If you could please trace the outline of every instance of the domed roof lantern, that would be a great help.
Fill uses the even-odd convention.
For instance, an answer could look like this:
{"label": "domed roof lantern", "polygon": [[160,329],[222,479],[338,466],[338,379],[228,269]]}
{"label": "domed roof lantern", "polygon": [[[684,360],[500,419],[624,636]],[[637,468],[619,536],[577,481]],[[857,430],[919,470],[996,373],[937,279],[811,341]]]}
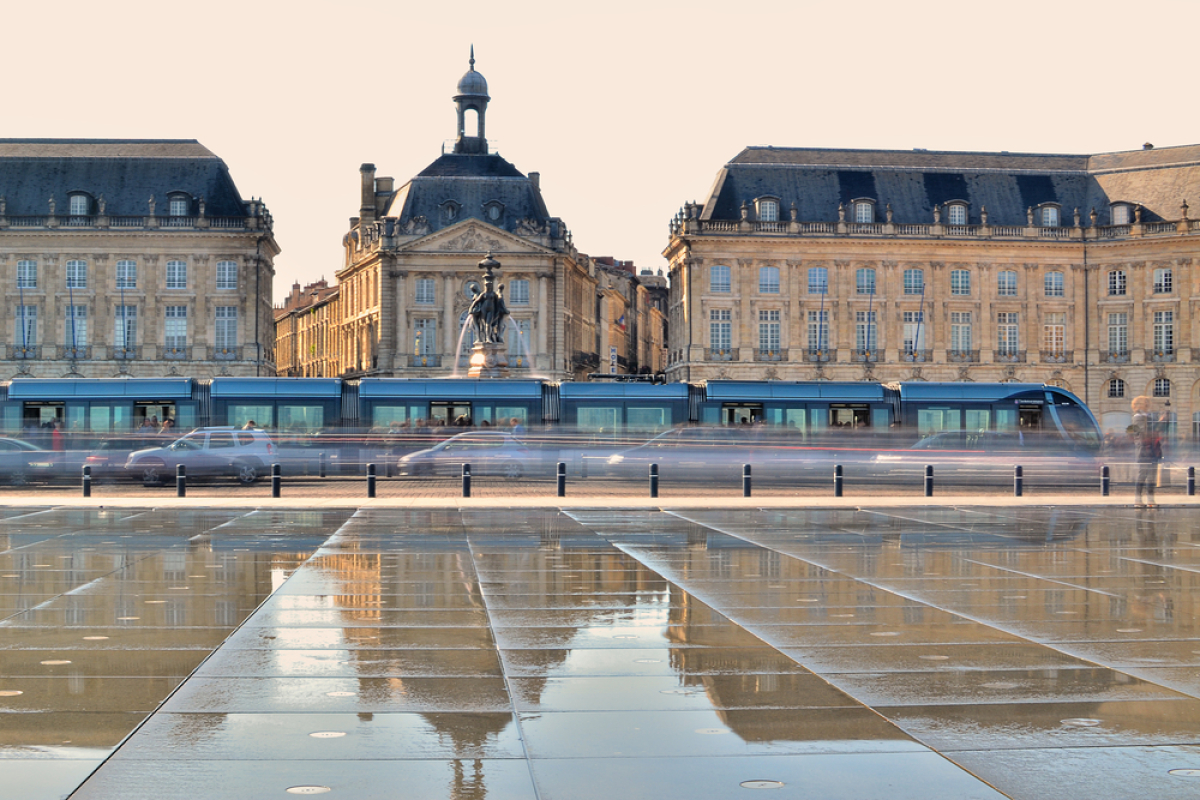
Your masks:
{"label": "domed roof lantern", "polygon": [[[489,98],[486,79],[474,69],[475,60],[472,44],[470,54],[469,69],[458,82],[457,93],[453,99],[456,105],[458,129],[454,152],[460,154],[487,154],[487,145],[485,135],[485,115]],[[472,136],[466,135],[466,114],[469,110],[476,113],[476,133]]]}

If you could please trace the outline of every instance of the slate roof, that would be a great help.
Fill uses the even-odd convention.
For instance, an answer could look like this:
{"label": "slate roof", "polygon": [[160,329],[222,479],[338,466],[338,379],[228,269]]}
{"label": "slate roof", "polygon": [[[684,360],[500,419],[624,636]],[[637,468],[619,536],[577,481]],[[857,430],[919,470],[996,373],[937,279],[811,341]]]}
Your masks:
{"label": "slate roof", "polygon": [[248,211],[223,161],[196,140],[6,139],[0,139],[0,196],[5,197],[8,216],[48,214],[50,196],[55,197],[57,214],[66,215],[68,192],[83,191],[97,198],[103,194],[109,216],[138,216],[147,214],[150,195],[156,199],[156,214],[166,215],[168,193],[185,192],[195,198],[204,197],[208,216],[245,216]]}
{"label": "slate roof", "polygon": [[1108,206],[1115,201],[1142,204],[1144,222],[1179,219],[1182,200],[1200,198],[1200,144],[1094,155],[1085,155],[748,147],[721,169],[700,218],[707,220],[739,220],[741,204],[768,195],[781,200],[780,218],[787,221],[790,204],[796,202],[799,221],[837,221],[838,204],[862,197],[877,200],[877,220],[882,221],[886,205],[891,203],[896,223],[927,223],[933,220],[932,207],[955,199],[969,202],[969,224],[979,224],[981,207],[986,206],[991,225],[1025,225],[1027,208],[1046,203],[1061,204],[1063,224],[1071,224],[1074,209],[1078,207],[1087,226],[1089,210],[1096,207],[1100,224],[1108,224]]}
{"label": "slate roof", "polygon": [[[502,229],[513,231],[517,222],[523,219],[533,219],[543,224],[551,219],[540,191],[532,180],[499,155],[444,154],[397,190],[389,202],[385,216],[399,218],[401,225],[418,216],[424,216],[433,232],[470,218],[479,219]],[[493,201],[503,204],[503,215],[498,221],[486,218],[484,205]],[[443,204],[451,200],[462,208],[453,219],[445,217]]]}

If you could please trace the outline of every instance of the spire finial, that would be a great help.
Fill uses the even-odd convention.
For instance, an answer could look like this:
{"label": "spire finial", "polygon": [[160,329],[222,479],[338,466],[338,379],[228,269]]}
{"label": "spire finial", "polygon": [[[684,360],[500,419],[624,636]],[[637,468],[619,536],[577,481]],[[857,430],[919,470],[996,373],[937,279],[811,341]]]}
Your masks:
{"label": "spire finial", "polygon": [[473,42],[470,47],[470,60],[469,58],[470,71],[474,71],[475,58],[474,57]]}

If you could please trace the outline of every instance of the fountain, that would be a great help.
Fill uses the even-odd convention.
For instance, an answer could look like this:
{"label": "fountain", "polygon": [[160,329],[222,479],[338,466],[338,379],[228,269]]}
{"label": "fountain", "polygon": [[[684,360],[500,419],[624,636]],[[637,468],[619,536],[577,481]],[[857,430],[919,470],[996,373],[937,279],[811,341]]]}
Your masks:
{"label": "fountain", "polygon": [[503,378],[509,375],[507,356],[503,339],[503,333],[508,313],[503,297],[503,287],[496,288],[494,270],[500,268],[500,263],[489,253],[478,265],[484,272],[484,289],[476,293],[468,311],[468,315],[474,327],[475,340],[469,362],[468,376],[472,378]]}

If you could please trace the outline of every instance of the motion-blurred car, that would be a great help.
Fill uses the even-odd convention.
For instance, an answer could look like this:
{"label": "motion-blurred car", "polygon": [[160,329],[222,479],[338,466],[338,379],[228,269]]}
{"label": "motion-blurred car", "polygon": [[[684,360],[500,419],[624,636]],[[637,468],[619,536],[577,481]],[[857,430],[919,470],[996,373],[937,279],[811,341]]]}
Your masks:
{"label": "motion-blurred car", "polygon": [[[669,429],[639,445],[613,453],[605,459],[605,474],[615,477],[646,477],[649,464],[657,464],[662,478],[713,479],[724,480],[741,475],[742,464],[749,464],[762,476],[781,477],[830,468],[833,461],[852,459],[849,447],[835,448],[825,439],[808,438],[794,429],[765,426],[694,426]],[[848,438],[842,444],[859,444]]]}
{"label": "motion-blurred car", "polygon": [[195,430],[167,446],[136,451],[130,454],[125,464],[126,473],[141,480],[145,486],[159,485],[175,475],[177,466],[184,465],[188,477],[208,477],[233,476],[242,484],[251,485],[264,473],[267,466],[275,458],[274,447],[268,434],[260,429],[247,430],[228,427],[209,427]]}
{"label": "motion-blurred car", "polygon": [[83,459],[83,464],[90,466],[93,480],[109,480],[127,477],[125,466],[131,453],[147,449],[164,447],[175,441],[178,437],[170,436],[139,434],[112,435],[98,442]]}
{"label": "motion-blurred car", "polygon": [[1098,463],[1092,452],[1074,442],[1055,435],[1036,432],[947,430],[926,436],[907,449],[883,450],[875,456],[874,466],[879,474],[917,479],[927,465],[933,465],[935,476],[962,482],[994,482],[1011,480],[1017,465],[1022,466],[1024,475],[1030,485],[1071,485],[1094,480]]}
{"label": "motion-blurred car", "polygon": [[458,434],[432,447],[414,452],[399,458],[397,465],[401,475],[461,474],[462,463],[470,463],[472,475],[499,475],[513,480],[535,472],[540,462],[536,452],[532,450],[520,439],[509,432],[478,430]]}
{"label": "motion-blurred car", "polygon": [[50,480],[59,474],[62,461],[62,452],[47,450],[22,440],[6,437],[0,437],[0,480],[12,485],[23,486],[34,481]]}

